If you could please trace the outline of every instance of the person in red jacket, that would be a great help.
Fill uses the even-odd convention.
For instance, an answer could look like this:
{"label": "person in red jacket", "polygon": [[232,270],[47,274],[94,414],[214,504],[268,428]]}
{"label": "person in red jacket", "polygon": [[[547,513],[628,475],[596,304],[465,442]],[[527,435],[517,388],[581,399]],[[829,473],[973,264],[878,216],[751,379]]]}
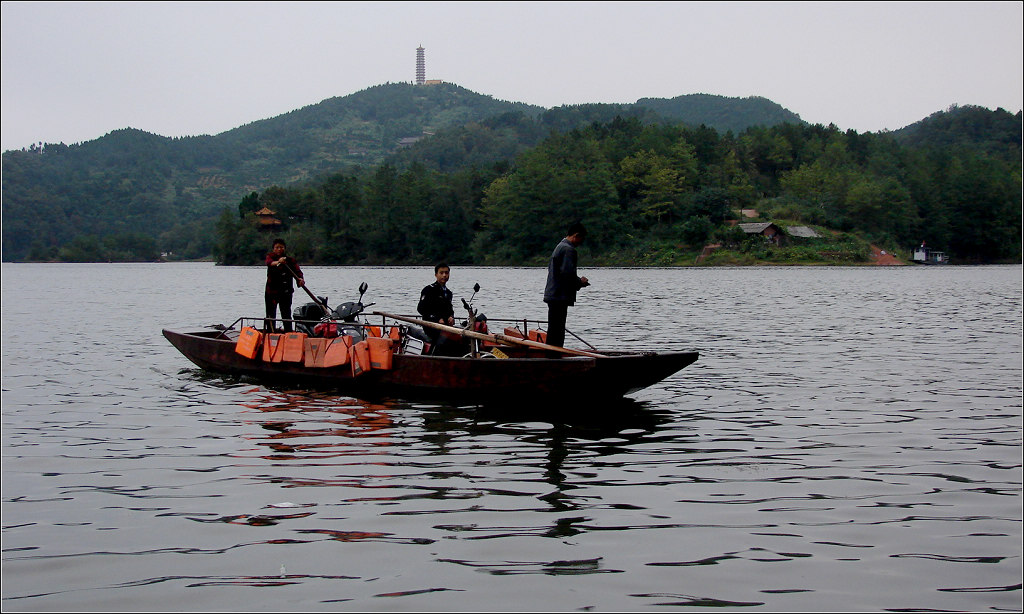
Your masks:
{"label": "person in red jacket", "polygon": [[267,280],[265,288],[265,299],[266,315],[265,326],[268,332],[273,332],[274,320],[277,311],[280,309],[284,332],[292,332],[291,311],[292,297],[295,290],[291,281],[295,280],[299,287],[304,287],[303,274],[296,260],[286,253],[287,248],[284,239],[277,238],[273,241],[272,250],[266,255],[265,260],[267,267]]}

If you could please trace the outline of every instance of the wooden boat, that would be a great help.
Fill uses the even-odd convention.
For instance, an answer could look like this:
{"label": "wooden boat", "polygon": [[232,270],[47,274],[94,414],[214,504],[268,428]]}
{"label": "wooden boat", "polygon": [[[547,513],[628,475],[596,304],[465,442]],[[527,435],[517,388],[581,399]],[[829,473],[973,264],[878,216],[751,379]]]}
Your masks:
{"label": "wooden boat", "polygon": [[[584,350],[547,345],[527,327],[532,323],[517,319],[515,329],[505,328],[505,334],[480,333],[478,314],[463,300],[470,315],[467,328],[450,327],[399,315],[377,312],[381,325],[356,321],[364,306],[358,302],[345,304],[329,314],[341,322],[341,331],[351,348],[351,360],[330,366],[310,366],[310,353],[314,338],[304,334],[307,352],[303,360],[267,360],[267,353],[239,354],[240,336],[258,335],[263,318],[239,318],[232,326],[183,331],[163,329],[166,339],[195,365],[208,371],[297,386],[327,388],[362,398],[450,399],[478,403],[619,398],[660,382],[699,359],[697,352],[651,352]],[[444,356],[421,353],[423,335],[421,327],[433,327],[450,336],[462,337],[470,350],[464,355]],[[389,350],[386,359],[375,368],[356,355],[355,348],[375,342]],[[317,322],[293,320],[297,329],[308,329]]]}
{"label": "wooden boat", "polygon": [[573,356],[549,359],[543,350],[501,348],[509,357],[505,359],[419,355],[395,352],[390,369],[372,369],[356,376],[349,365],[321,368],[307,367],[297,362],[266,362],[259,358],[246,358],[235,352],[238,331],[204,330],[183,332],[164,329],[163,334],[185,357],[201,368],[218,373],[245,376],[312,387],[329,387],[354,396],[382,396],[408,398],[456,398],[469,401],[481,401],[559,397],[618,398],[657,383],[698,360],[697,352],[597,352],[601,357]]}

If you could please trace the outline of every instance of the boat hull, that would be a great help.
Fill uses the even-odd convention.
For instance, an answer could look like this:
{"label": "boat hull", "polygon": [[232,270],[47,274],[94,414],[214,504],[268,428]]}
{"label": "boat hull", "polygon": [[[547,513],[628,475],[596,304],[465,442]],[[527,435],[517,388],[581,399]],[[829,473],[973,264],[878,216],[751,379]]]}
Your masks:
{"label": "boat hull", "polygon": [[433,398],[457,399],[482,403],[544,398],[618,398],[657,383],[696,361],[699,355],[695,352],[638,353],[632,352],[608,353],[600,358],[571,356],[558,358],[548,358],[536,353],[533,357],[487,358],[454,358],[397,353],[392,356],[392,368],[387,370],[373,369],[354,376],[350,365],[322,368],[305,367],[302,363],[272,362],[246,358],[235,352],[235,340],[222,331],[183,332],[164,329],[163,333],[170,343],[195,365],[209,371],[295,385],[334,389],[346,394],[370,397]]}

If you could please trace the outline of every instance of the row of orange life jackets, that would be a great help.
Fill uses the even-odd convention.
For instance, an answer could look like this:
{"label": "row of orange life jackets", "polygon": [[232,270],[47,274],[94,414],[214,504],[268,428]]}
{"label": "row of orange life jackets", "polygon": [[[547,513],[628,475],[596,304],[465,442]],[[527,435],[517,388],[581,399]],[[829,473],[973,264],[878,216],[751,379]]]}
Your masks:
{"label": "row of orange life jackets", "polygon": [[241,332],[235,346],[236,353],[250,359],[261,359],[265,362],[284,362],[301,363],[307,368],[325,368],[351,365],[353,375],[359,375],[372,369],[391,369],[394,349],[399,339],[399,329],[393,326],[387,336],[382,336],[383,330],[371,326],[367,339],[356,342],[354,338],[347,335],[330,338],[320,337],[310,337],[301,332],[279,333],[264,333],[252,327],[244,327]]}

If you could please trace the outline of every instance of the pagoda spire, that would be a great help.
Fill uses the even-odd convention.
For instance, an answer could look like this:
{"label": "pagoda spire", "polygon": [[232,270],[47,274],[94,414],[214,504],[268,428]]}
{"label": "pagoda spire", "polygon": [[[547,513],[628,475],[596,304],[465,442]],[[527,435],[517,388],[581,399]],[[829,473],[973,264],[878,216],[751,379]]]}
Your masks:
{"label": "pagoda spire", "polygon": [[425,59],[424,54],[425,50],[421,45],[417,48],[416,71],[416,85],[423,85],[425,81]]}

